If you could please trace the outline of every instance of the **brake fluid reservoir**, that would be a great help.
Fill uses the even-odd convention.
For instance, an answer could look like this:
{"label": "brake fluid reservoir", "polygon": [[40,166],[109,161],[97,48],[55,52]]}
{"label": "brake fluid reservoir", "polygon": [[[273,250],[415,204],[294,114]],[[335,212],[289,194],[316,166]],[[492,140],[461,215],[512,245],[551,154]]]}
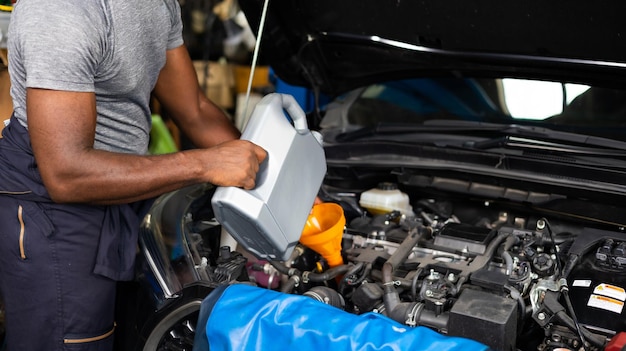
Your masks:
{"label": "brake fluid reservoir", "polygon": [[398,189],[397,184],[389,182],[385,182],[378,184],[377,188],[368,190],[362,193],[360,199],[359,204],[373,214],[384,214],[396,210],[407,216],[414,216],[412,208],[409,202],[409,196]]}

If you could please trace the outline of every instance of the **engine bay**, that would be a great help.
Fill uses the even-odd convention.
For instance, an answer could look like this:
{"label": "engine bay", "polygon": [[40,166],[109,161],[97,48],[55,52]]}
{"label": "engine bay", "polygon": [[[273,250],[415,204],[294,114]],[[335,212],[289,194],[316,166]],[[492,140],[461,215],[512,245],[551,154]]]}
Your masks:
{"label": "engine bay", "polygon": [[[362,191],[350,191],[324,186],[320,194],[322,201],[340,204],[346,220],[342,233],[341,248],[342,264],[332,266],[317,252],[301,244],[297,245],[289,259],[282,261],[263,261],[216,242],[220,228],[206,209],[211,194],[198,200],[190,209],[185,225],[194,239],[188,241],[195,268],[202,279],[216,285],[244,282],[287,293],[306,296],[354,314],[379,313],[407,326],[425,326],[444,334],[470,338],[481,342],[496,350],[609,350],[610,345],[623,341],[626,324],[624,305],[626,298],[626,235],[622,228],[555,213],[541,213],[515,203],[506,203],[464,196],[418,197],[419,193],[401,190],[397,183],[381,182],[373,191],[384,199],[387,191],[394,196],[391,207],[373,206]],[[390,205],[385,199],[378,204]]]}

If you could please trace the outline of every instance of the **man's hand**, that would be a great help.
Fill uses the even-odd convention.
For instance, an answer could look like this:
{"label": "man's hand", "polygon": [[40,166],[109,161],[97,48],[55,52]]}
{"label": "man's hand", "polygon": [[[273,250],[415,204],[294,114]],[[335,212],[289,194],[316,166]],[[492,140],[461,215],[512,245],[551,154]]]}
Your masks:
{"label": "man's hand", "polygon": [[267,156],[266,150],[248,141],[242,140],[233,140],[216,146],[208,150],[212,151],[211,156],[207,159],[208,167],[206,174],[206,181],[213,184],[221,186],[230,186],[241,187],[248,190],[254,188],[257,174],[260,164],[264,161]]}

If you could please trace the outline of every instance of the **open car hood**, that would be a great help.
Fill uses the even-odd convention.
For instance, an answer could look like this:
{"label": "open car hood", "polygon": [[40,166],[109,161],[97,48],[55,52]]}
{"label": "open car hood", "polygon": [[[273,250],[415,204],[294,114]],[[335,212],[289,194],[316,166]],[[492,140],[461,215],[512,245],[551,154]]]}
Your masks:
{"label": "open car hood", "polygon": [[[516,2],[486,1],[342,1],[319,0],[313,1],[292,1],[277,0],[269,2],[267,17],[261,39],[261,59],[273,67],[279,77],[291,84],[316,88],[329,95],[335,95],[356,87],[376,81],[428,75],[447,75],[462,76],[467,73],[474,75],[567,80],[574,82],[608,85],[618,84],[626,79],[626,24],[618,15],[626,10],[626,4],[618,1],[591,2],[573,1],[520,1]],[[254,31],[258,31],[263,5],[263,0],[240,0],[240,5]]]}

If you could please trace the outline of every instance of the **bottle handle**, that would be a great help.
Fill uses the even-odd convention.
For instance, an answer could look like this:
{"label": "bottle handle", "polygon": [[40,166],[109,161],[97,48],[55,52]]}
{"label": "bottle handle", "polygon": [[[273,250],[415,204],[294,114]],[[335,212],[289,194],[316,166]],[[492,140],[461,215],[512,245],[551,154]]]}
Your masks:
{"label": "bottle handle", "polygon": [[298,133],[303,135],[308,133],[309,131],[305,113],[304,112],[296,101],[291,95],[283,94],[276,94],[277,97],[281,99],[281,104],[283,109],[286,110],[289,115],[292,119],[294,124],[294,127]]}

